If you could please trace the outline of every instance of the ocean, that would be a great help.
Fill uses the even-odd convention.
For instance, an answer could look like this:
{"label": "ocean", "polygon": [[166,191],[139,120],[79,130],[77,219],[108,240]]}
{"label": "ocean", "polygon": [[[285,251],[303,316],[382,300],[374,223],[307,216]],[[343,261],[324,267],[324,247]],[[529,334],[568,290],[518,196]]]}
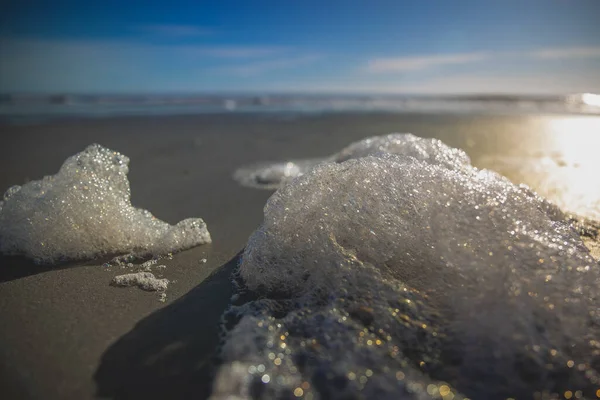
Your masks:
{"label": "ocean", "polygon": [[333,112],[396,112],[482,114],[537,114],[541,113],[562,114],[600,114],[600,99],[596,94],[585,93],[572,95],[550,96],[513,96],[505,95],[421,96],[363,95],[297,95],[285,94],[255,95],[250,94],[212,95],[190,95],[180,94],[148,95],[71,95],[67,94],[61,95],[0,95],[0,118],[17,123],[55,118],[75,117],[102,118],[117,116],[133,116],[209,114],[222,112],[239,113],[315,114]]}

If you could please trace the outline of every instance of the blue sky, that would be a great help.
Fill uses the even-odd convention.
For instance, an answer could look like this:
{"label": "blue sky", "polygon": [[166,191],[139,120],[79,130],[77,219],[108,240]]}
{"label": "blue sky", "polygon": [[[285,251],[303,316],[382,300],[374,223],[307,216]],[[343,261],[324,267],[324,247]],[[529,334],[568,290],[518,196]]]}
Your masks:
{"label": "blue sky", "polygon": [[486,93],[533,93],[600,92],[600,0],[425,0],[415,1],[387,0],[355,1],[351,0],[197,1],[37,1],[7,0],[0,5],[0,91],[51,92],[279,92]]}

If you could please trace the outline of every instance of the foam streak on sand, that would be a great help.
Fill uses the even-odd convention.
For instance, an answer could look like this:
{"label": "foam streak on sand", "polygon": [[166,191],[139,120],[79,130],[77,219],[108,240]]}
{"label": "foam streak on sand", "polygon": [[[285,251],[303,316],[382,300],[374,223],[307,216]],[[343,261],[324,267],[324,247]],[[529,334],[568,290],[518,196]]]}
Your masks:
{"label": "foam streak on sand", "polygon": [[566,391],[594,397],[600,383],[600,308],[600,274],[599,267],[561,211],[524,187],[515,186],[500,175],[470,167],[461,152],[440,144],[429,146],[412,137],[407,146],[424,149],[418,157],[380,152],[338,163],[322,164],[279,189],[267,202],[263,224],[248,241],[239,270],[241,301],[224,315],[228,331],[222,350],[223,364],[216,378],[213,398],[345,398],[410,399],[433,398],[460,398],[493,399],[563,396]]}
{"label": "foam streak on sand", "polygon": [[130,188],[127,176],[129,159],[121,154],[95,144],[66,160],[57,174],[19,186],[13,186],[4,194],[4,201],[0,203],[0,252],[7,254],[21,254],[43,263],[56,263],[66,259],[86,259],[104,255],[132,253],[142,256],[161,255],[211,242],[211,237],[203,220],[199,218],[189,218],[173,226],[157,219],[149,211],[133,207],[130,201]]}
{"label": "foam streak on sand", "polygon": [[139,273],[134,273],[115,276],[111,282],[114,286],[129,287],[136,286],[143,290],[150,291],[159,291],[163,292],[167,289],[169,281],[168,279],[158,279],[150,272],[137,272]]}

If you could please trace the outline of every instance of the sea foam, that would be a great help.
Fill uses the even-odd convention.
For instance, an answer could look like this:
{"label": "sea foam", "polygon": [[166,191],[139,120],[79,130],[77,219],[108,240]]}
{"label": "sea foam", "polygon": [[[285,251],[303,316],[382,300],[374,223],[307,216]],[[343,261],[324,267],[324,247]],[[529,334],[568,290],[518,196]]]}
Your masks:
{"label": "sea foam", "polygon": [[142,272],[132,273],[115,276],[111,282],[112,286],[129,287],[135,286],[147,291],[158,291],[165,292],[169,283],[169,279],[160,279],[155,277],[151,272]]}
{"label": "sea foam", "polygon": [[372,155],[389,154],[393,154],[412,157],[418,160],[426,162],[433,165],[439,165],[451,169],[458,169],[471,168],[470,159],[466,153],[462,150],[450,147],[443,143],[441,140],[432,138],[422,138],[409,133],[393,133],[391,134],[371,137],[352,143],[331,157],[335,162],[342,162],[347,160],[360,158]]}
{"label": "sea foam", "polygon": [[234,179],[245,186],[267,189],[275,189],[282,186],[295,178],[304,174],[321,163],[334,162],[342,162],[347,160],[385,153],[410,156],[419,160],[453,169],[459,169],[470,166],[470,159],[464,151],[449,147],[439,140],[431,138],[422,138],[409,133],[394,133],[386,135],[371,137],[352,143],[338,152],[328,157],[284,162],[266,163],[261,163],[240,168],[234,174]]}
{"label": "sea foam", "polygon": [[297,177],[302,175],[322,162],[329,161],[329,159],[309,159],[307,160],[298,160],[282,162],[266,162],[245,166],[236,170],[233,176],[235,180],[244,186],[252,187],[261,189],[274,190]]}
{"label": "sea foam", "polygon": [[0,251],[5,254],[21,254],[43,263],[54,263],[69,259],[86,259],[98,256],[131,253],[138,255],[161,255],[211,242],[211,237],[203,220],[199,218],[186,219],[173,226],[154,217],[149,211],[133,207],[130,201],[130,186],[127,177],[129,160],[126,156],[98,145],[94,144],[65,161],[57,174],[11,188],[4,194],[4,201],[0,203]]}
{"label": "sea foam", "polygon": [[[264,208],[264,223],[250,238],[243,254],[238,276],[241,297],[248,300],[229,309],[224,318],[228,329],[222,351],[223,364],[216,378],[213,398],[287,398],[300,395],[309,398],[373,398],[382,399],[461,398],[494,399],[563,396],[566,391],[592,397],[600,384],[600,307],[600,272],[596,263],[560,210],[524,187],[516,186],[496,173],[470,167],[463,152],[437,144],[415,154],[394,155],[376,151],[376,155],[322,164],[277,190]],[[411,148],[420,140],[408,137]],[[402,154],[401,143],[394,150]]]}

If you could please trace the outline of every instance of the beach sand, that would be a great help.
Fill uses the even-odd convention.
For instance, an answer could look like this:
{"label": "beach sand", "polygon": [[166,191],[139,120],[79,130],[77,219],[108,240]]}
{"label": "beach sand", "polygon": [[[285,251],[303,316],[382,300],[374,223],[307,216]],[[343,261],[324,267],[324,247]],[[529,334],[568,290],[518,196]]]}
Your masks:
{"label": "beach sand", "polygon": [[[118,266],[102,267],[104,260],[71,263],[57,267],[41,267],[19,257],[0,257],[0,392],[3,398],[61,399],[112,398],[203,398],[209,394],[210,363],[219,342],[219,320],[232,292],[229,276],[248,237],[262,221],[262,209],[271,192],[242,187],[230,177],[238,167],[256,162],[328,156],[351,142],[365,137],[393,132],[410,132],[427,137],[438,137],[450,145],[466,149],[475,165],[484,167],[490,156],[511,156],[533,151],[548,151],[544,132],[535,128],[548,125],[558,117],[429,115],[423,114],[349,114],[342,113],[299,117],[290,115],[220,115],[66,120],[19,126],[0,125],[0,190],[56,172],[65,159],[95,142],[125,154],[131,159],[129,175],[133,205],[149,210],[160,219],[173,224],[187,217],[203,217],[213,238],[213,244],[197,247],[160,262],[168,267],[161,273],[171,281],[165,303],[160,302],[158,294],[133,288],[116,288],[109,285],[113,277],[131,271]],[[597,117],[573,117],[597,123]]]}

